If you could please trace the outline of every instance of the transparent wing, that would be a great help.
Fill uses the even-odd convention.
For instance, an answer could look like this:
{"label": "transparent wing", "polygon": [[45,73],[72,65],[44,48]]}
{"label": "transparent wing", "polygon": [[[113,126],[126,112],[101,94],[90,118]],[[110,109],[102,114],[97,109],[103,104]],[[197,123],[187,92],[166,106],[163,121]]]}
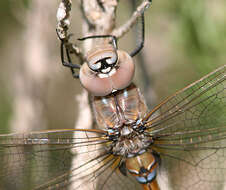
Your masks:
{"label": "transparent wing", "polygon": [[127,177],[121,174],[118,169],[120,158],[111,155],[106,148],[106,144],[109,143],[105,136],[105,132],[100,130],[58,130],[38,132],[23,134],[18,134],[0,135],[0,189],[14,190],[47,189],[83,189],[108,189],[112,190],[121,189],[139,189],[138,184],[129,176]]}
{"label": "transparent wing", "polygon": [[145,119],[148,133],[155,139],[153,147],[159,152],[162,157],[162,168],[171,174],[167,178],[169,188],[171,185],[173,189],[200,189],[207,190],[226,189],[226,148],[226,76],[226,66],[223,66],[194,83],[183,89],[167,99],[146,116]]}

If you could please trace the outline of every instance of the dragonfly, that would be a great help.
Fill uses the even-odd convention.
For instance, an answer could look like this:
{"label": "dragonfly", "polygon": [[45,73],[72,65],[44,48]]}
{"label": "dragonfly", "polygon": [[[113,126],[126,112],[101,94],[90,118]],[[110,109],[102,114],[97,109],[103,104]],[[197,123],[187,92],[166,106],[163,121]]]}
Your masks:
{"label": "dragonfly", "polygon": [[167,189],[180,190],[190,189],[195,190],[220,190],[225,189],[226,172],[226,64],[216,70],[172,95],[166,99],[149,112],[139,88],[132,84],[127,88],[103,97],[92,96],[92,105],[94,114],[96,118],[96,126],[92,129],[78,129],[50,130],[16,134],[0,134],[0,189],[72,189],[115,190],[126,189],[163,190]]}

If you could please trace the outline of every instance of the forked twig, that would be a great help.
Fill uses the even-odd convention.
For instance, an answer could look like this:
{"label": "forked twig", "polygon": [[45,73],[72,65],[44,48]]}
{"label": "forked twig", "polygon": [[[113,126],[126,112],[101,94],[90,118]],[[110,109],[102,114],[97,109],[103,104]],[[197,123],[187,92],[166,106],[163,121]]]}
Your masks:
{"label": "forked twig", "polygon": [[120,38],[124,36],[132,27],[136,22],[139,17],[141,17],[141,16],[147,8],[149,8],[150,5],[151,7],[151,1],[147,0],[146,0],[142,2],[137,8],[134,12],[129,20],[124,24],[118,28],[114,29],[112,33],[110,33],[118,38]]}

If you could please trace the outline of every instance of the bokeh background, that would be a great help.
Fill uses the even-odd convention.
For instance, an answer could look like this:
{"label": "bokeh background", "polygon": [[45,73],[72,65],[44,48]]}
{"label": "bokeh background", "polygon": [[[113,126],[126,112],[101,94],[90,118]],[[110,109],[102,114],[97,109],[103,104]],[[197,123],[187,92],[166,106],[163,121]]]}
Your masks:
{"label": "bokeh background", "polygon": [[[78,80],[73,79],[69,70],[63,67],[60,62],[59,41],[56,36],[55,30],[56,26],[56,12],[60,1],[23,0],[25,1],[8,0],[10,1],[0,1],[0,78],[0,128],[1,132],[15,132],[27,130],[35,130],[59,128],[72,128],[77,118],[76,96],[81,90],[81,86]],[[153,1],[153,7],[146,12],[146,39],[141,58],[143,58],[145,71],[147,71],[148,79],[143,78],[142,71],[138,62],[142,62],[138,56],[137,61],[137,71],[135,81],[141,88],[145,92],[146,98],[152,107],[171,94],[203,76],[209,72],[224,64],[226,59],[225,53],[226,45],[226,0],[220,0],[213,1],[207,0],[172,0],[168,1],[164,0]],[[78,1],[74,1],[72,9],[71,26],[70,30],[74,35],[73,39],[80,37],[82,32],[81,14]],[[119,3],[117,13],[118,25],[125,22],[130,16],[132,12],[131,0],[124,0]],[[119,41],[119,47],[129,51],[133,49],[140,36],[135,32],[131,32]],[[149,88],[147,92],[147,84]]]}

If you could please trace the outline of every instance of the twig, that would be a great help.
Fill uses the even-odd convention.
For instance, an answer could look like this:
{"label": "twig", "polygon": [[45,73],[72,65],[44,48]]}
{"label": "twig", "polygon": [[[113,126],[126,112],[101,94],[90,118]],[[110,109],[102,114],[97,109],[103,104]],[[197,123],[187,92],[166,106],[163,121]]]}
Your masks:
{"label": "twig", "polygon": [[67,33],[68,29],[69,29],[70,23],[69,16],[70,18],[71,4],[72,6],[71,0],[62,0],[62,2],[61,2],[57,11],[57,16],[56,14],[58,23],[57,26],[57,30],[56,28],[59,38],[63,40],[66,39],[70,38],[69,37]]}
{"label": "twig", "polygon": [[123,25],[116,29],[114,29],[113,33],[112,31],[112,35],[117,36],[115,37],[120,38],[124,36],[132,27],[136,22],[136,21],[147,8],[151,5],[151,2],[147,0],[144,0],[137,8],[134,12],[130,19]]}
{"label": "twig", "polygon": [[79,57],[81,63],[83,60],[83,55],[79,47],[75,44],[70,42],[69,40],[72,35],[73,34],[68,34],[68,30],[70,25],[70,19],[69,21],[70,15],[70,13],[72,4],[71,0],[62,0],[57,11],[57,15],[56,15],[58,23],[57,24],[56,31],[58,36],[60,40],[64,42],[64,44],[71,54],[74,54]]}

